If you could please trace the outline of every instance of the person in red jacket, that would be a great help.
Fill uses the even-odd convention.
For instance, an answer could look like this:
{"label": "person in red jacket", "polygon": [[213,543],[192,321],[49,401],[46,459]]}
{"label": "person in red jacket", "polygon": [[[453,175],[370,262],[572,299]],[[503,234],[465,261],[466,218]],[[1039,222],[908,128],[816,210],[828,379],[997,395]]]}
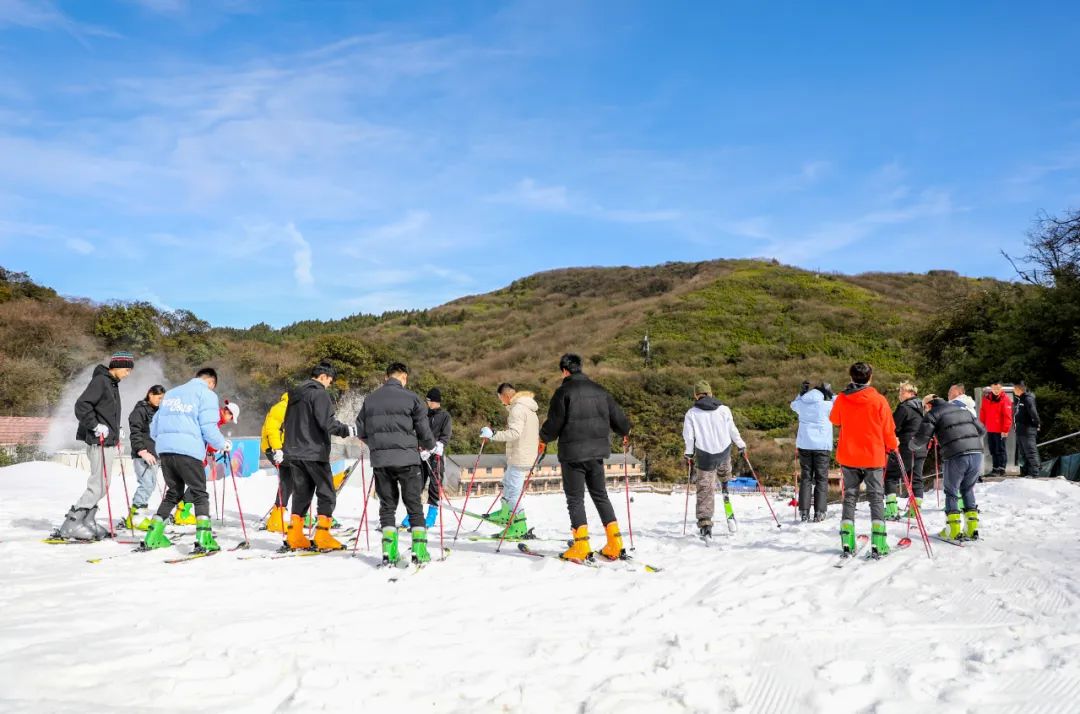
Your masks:
{"label": "person in red jacket", "polygon": [[851,383],[836,397],[830,417],[831,422],[840,428],[836,457],[841,466],[845,490],[840,534],[845,558],[854,555],[857,550],[854,523],[859,487],[864,482],[870,506],[872,523],[871,544],[873,557],[877,558],[889,554],[884,517],[884,471],[889,453],[897,450],[899,444],[891,409],[885,397],[870,386],[873,372],[872,367],[864,362],[857,362],[849,368]]}
{"label": "person in red jacket", "polygon": [[992,460],[992,476],[1003,476],[1006,470],[1007,458],[1006,438],[1012,427],[1013,413],[1013,403],[1008,393],[1004,392],[1000,381],[995,381],[990,385],[989,392],[985,393],[982,399],[979,415],[980,420],[986,428],[988,445]]}

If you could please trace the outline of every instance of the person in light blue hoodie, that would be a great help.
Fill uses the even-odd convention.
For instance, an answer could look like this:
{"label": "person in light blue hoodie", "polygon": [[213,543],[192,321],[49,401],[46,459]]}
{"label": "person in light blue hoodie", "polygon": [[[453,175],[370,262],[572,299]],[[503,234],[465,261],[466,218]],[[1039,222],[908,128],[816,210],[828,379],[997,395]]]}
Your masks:
{"label": "person in light blue hoodie", "polygon": [[811,389],[809,382],[803,381],[798,397],[791,402],[791,409],[798,414],[799,423],[796,443],[801,471],[798,500],[801,522],[811,521],[810,510],[812,502],[814,508],[813,522],[825,521],[827,511],[828,477],[833,445],[833,428],[829,418],[832,409],[834,395],[830,385],[826,383]]}
{"label": "person in light blue hoodie", "polygon": [[156,445],[166,487],[166,492],[143,543],[145,549],[169,547],[171,543],[164,534],[165,519],[169,518],[187,489],[191,492],[196,516],[196,553],[209,553],[220,549],[213,536],[209,514],[209,504],[203,460],[208,446],[220,451],[231,451],[231,443],[222,434],[218,426],[219,416],[219,401],[213,390],[217,387],[217,374],[213,368],[203,368],[187,383],[167,391],[151,423],[150,433]]}

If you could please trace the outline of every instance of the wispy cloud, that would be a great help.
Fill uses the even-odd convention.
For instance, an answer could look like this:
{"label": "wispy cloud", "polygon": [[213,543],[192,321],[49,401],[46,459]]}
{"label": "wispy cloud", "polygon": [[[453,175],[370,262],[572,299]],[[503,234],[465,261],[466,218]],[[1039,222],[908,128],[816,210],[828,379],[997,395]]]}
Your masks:
{"label": "wispy cloud", "polygon": [[0,0],[0,29],[6,27],[20,27],[46,31],[54,30],[66,32],[81,43],[86,44],[86,38],[91,36],[117,38],[118,34],[108,29],[77,21],[59,9],[57,5],[49,0]]}
{"label": "wispy cloud", "polygon": [[606,207],[583,197],[573,196],[567,187],[562,185],[542,185],[530,176],[520,180],[513,189],[492,196],[491,201],[514,205],[533,210],[574,215],[619,223],[651,223],[676,221],[684,215],[679,210],[667,209],[650,210]]}
{"label": "wispy cloud", "polygon": [[94,252],[94,245],[88,241],[80,238],[70,238],[65,243],[66,247],[73,252],[80,255],[88,255]]}

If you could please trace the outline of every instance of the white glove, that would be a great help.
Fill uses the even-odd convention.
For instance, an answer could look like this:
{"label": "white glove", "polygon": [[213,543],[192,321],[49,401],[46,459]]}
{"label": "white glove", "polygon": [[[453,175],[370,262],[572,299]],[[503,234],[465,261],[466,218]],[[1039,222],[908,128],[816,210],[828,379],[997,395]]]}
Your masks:
{"label": "white glove", "polygon": [[349,437],[356,437],[357,435],[357,429],[355,425],[348,425],[348,429]]}
{"label": "white glove", "polygon": [[143,449],[136,455],[149,465],[154,467],[157,463],[157,460],[155,456],[147,450]]}
{"label": "white glove", "polygon": [[440,457],[443,455],[445,446],[442,442],[436,442],[435,448],[434,450],[434,454]]}
{"label": "white glove", "polygon": [[481,429],[480,434],[481,438],[490,440],[494,435],[494,433],[490,427],[485,426]]}
{"label": "white glove", "polygon": [[100,439],[104,439],[108,438],[110,431],[108,426],[103,424],[99,424],[94,428],[93,433]]}
{"label": "white glove", "polygon": [[223,451],[231,452],[233,447],[231,440],[227,439],[225,439],[224,444]]}
{"label": "white glove", "polygon": [[127,433],[125,428],[124,427],[120,427],[119,432],[119,439],[121,442],[126,441],[127,437]]}
{"label": "white glove", "polygon": [[282,449],[278,449],[273,451],[272,458],[272,463],[277,466],[280,466],[283,462],[284,457]]}
{"label": "white glove", "polygon": [[431,456],[431,452],[426,450],[420,450],[420,456],[423,462],[427,462]]}

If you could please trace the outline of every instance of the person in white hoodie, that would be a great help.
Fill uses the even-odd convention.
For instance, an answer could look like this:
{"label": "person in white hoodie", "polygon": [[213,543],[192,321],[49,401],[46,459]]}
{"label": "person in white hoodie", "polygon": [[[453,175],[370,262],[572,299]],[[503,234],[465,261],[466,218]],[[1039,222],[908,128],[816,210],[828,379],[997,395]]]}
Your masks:
{"label": "person in white hoodie", "polygon": [[731,451],[732,442],[743,451],[747,447],[736,426],[730,409],[712,396],[712,389],[708,382],[700,381],[694,387],[694,405],[684,416],[683,435],[687,462],[694,470],[697,492],[695,510],[700,537],[711,538],[715,503],[715,485],[718,474],[721,481],[729,530],[734,530],[734,517],[727,491],[727,483],[732,474]]}
{"label": "person in white hoodie", "polygon": [[977,416],[976,407],[974,400],[966,394],[966,388],[963,382],[951,385],[948,392],[948,401],[964,408],[970,412],[972,416]]}
{"label": "person in white hoodie", "polygon": [[505,537],[512,539],[525,538],[528,533],[524,508],[518,504],[525,479],[538,458],[539,444],[539,423],[537,415],[538,406],[532,392],[524,391],[518,392],[511,383],[501,383],[497,389],[498,398],[508,410],[507,429],[495,432],[487,426],[481,430],[481,437],[489,440],[506,444],[507,467],[504,473],[500,508],[485,515],[489,521],[503,526],[507,523],[515,506],[519,506]]}
{"label": "person in white hoodie", "polygon": [[798,500],[801,522],[811,521],[810,510],[814,505],[813,522],[824,521],[827,515],[828,479],[833,446],[833,427],[829,418],[834,402],[834,395],[830,385],[824,384],[810,389],[810,383],[803,381],[799,396],[791,402],[790,407],[798,416],[798,430],[796,443],[800,467],[800,474]]}

